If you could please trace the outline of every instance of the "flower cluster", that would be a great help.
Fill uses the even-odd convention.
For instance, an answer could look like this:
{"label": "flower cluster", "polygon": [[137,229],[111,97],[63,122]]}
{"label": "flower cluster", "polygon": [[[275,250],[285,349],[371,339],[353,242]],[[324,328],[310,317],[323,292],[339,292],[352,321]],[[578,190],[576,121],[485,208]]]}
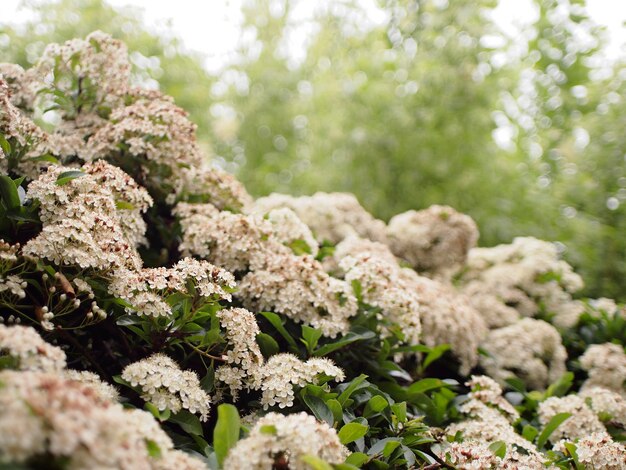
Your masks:
{"label": "flower cluster", "polygon": [[155,354],[150,357],[128,365],[122,372],[122,378],[133,386],[141,388],[141,395],[143,400],[151,403],[160,410],[169,410],[176,413],[183,409],[200,414],[202,420],[208,419],[210,404],[210,398],[201,387],[197,375],[191,371],[184,371],[170,358],[162,354]]}
{"label": "flower cluster", "polygon": [[622,427],[626,427],[626,399],[617,392],[601,387],[594,386],[585,388],[580,391],[579,396],[584,399],[587,404],[602,421],[612,423]]}
{"label": "flower cluster", "polygon": [[570,395],[563,397],[551,397],[547,399],[539,404],[538,414],[541,424],[545,426],[554,416],[560,413],[569,413],[572,415],[564,421],[550,436],[551,442],[555,443],[562,439],[575,439],[584,437],[594,433],[606,433],[606,430],[602,423],[593,411],[587,404],[583,398],[577,395]]}
{"label": "flower cluster", "polygon": [[331,377],[338,382],[343,381],[345,377],[343,371],[326,358],[313,358],[303,362],[294,355],[286,353],[275,354],[265,361],[256,342],[256,335],[260,332],[253,313],[241,308],[220,310],[217,315],[224,330],[229,347],[224,357],[227,364],[216,369],[215,378],[229,387],[232,398],[236,401],[242,389],[262,391],[261,403],[265,409],[278,404],[279,408],[291,407],[294,403],[294,386],[303,387],[308,384],[317,384],[319,375]]}
{"label": "flower cluster", "polygon": [[349,329],[349,318],[357,314],[357,302],[348,284],[327,274],[319,262],[309,255],[297,256],[289,252],[279,254],[266,258],[265,263],[257,269],[246,274],[238,284],[239,289],[236,295],[248,309],[260,311],[269,310],[284,314],[294,320],[320,329],[325,336],[335,337],[339,334],[345,334]]}
{"label": "flower cluster", "polygon": [[274,236],[282,243],[287,246],[300,251],[305,252],[313,256],[318,256],[319,247],[317,242],[308,226],[304,224],[296,214],[290,208],[279,208],[271,211],[264,216],[272,225]]}
{"label": "flower cluster", "polygon": [[208,302],[212,302],[222,299],[231,300],[230,292],[235,288],[235,281],[232,274],[205,261],[200,261],[190,258],[184,258],[171,268],[145,268],[138,270],[119,269],[114,275],[109,287],[109,292],[129,303],[126,310],[130,313],[155,317],[171,315],[172,311],[170,306],[165,299],[168,295],[175,292],[184,293],[191,297],[197,296]]}
{"label": "flower cluster", "polygon": [[626,383],[626,354],[622,346],[610,343],[605,344],[591,345],[580,358],[580,364],[588,373],[588,378],[583,385],[583,389],[598,386],[603,387],[621,394],[626,399],[626,390],[624,387]]}
{"label": "flower cluster", "polygon": [[[476,456],[466,456],[468,460],[463,458],[463,454],[466,450],[466,446],[444,446],[440,454],[450,453],[453,461],[465,462],[466,468],[486,468],[475,466],[486,461],[482,450],[492,442],[501,441],[506,445],[506,452],[503,462],[499,462],[494,468],[542,468],[544,458],[532,443],[516,433],[511,423],[519,417],[517,412],[501,395],[501,389],[495,382],[487,377],[473,377],[467,385],[471,387],[468,401],[461,405],[460,410],[466,420],[452,424],[446,428],[446,434],[454,436],[458,433],[462,435],[465,444],[473,448],[477,444]],[[491,460],[486,460],[487,464],[492,464]]]}
{"label": "flower cluster", "polygon": [[343,371],[335,365],[329,358],[312,358],[304,362],[293,355],[288,353],[281,353],[270,357],[263,366],[254,371],[251,387],[262,391],[261,403],[265,409],[276,404],[279,408],[285,408],[293,406],[294,394],[293,386],[303,387],[308,384],[317,384],[316,376],[323,375],[331,377],[338,382],[343,381],[345,377]]}
{"label": "flower cluster", "polygon": [[[340,261],[339,266],[345,273],[345,281],[350,284],[358,283],[363,301],[381,309],[380,316],[390,323],[399,326],[407,344],[419,344],[421,335],[420,302],[418,294],[399,276],[399,268],[396,263],[392,263],[368,254],[363,254],[356,257],[346,257]],[[391,333],[382,324],[382,334],[387,336]]]}
{"label": "flower cluster", "polygon": [[121,405],[104,399],[91,386],[67,379],[57,374],[25,371],[21,372],[8,370],[0,372],[0,409],[0,463],[25,462],[38,457],[66,459],[69,468],[116,468],[127,470],[164,468],[157,463],[173,449],[172,441],[162,430],[151,414],[140,410],[126,410]]}
{"label": "flower cluster", "polygon": [[349,452],[339,441],[336,431],[325,423],[320,423],[312,416],[302,413],[285,416],[275,413],[270,413],[259,419],[246,438],[239,441],[230,451],[224,463],[224,468],[229,468],[243,470],[268,470],[281,466],[296,470],[304,470],[310,467],[301,460],[304,455],[311,455],[331,464],[338,464],[344,461]]}
{"label": "flower cluster", "polygon": [[[475,248],[470,250],[462,278],[470,298],[478,297],[477,308],[485,307],[485,297],[495,297],[490,303],[499,302],[505,306],[514,307],[521,316],[535,316],[543,309],[554,316],[554,323],[562,328],[574,325],[585,308],[581,303],[573,300],[570,295],[582,288],[582,280],[565,261],[560,260],[556,245],[529,237],[515,238],[512,244],[500,245],[490,248]],[[493,318],[493,313],[486,312],[489,318]],[[510,310],[505,316],[512,317]]]}
{"label": "flower cluster", "polygon": [[[180,203],[176,209],[176,214],[180,217],[183,237],[180,247],[184,254],[191,254],[205,258],[234,272],[245,273],[238,284],[237,298],[250,310],[272,310],[286,315],[295,320],[321,329],[325,335],[333,337],[349,329],[348,318],[357,313],[356,301],[347,284],[328,275],[320,263],[310,255],[299,256],[281,243],[271,222],[257,216],[237,214],[220,210],[209,204],[192,204]],[[300,236],[299,232],[292,235],[295,240]]]}
{"label": "flower cluster", "polygon": [[303,222],[308,225],[319,242],[329,241],[336,244],[351,234],[376,241],[386,241],[385,226],[384,222],[376,219],[361,206],[354,195],[346,193],[328,193],[318,192],[311,196],[294,197],[287,195],[274,193],[256,200],[252,209],[255,213],[266,214],[273,209],[282,208],[292,209]]}
{"label": "flower cluster", "polygon": [[65,368],[66,364],[66,355],[63,350],[44,341],[34,328],[27,326],[6,326],[0,323],[0,357],[6,356],[10,357],[15,361],[14,368],[22,370],[49,372],[59,371]]}
{"label": "flower cluster", "polygon": [[[104,271],[122,267],[138,270],[142,263],[133,242],[138,241],[139,235],[133,228],[139,228],[136,221],[137,214],[127,209],[118,209],[115,192],[119,190],[120,181],[126,181],[132,198],[138,198],[148,204],[149,200],[147,195],[117,168],[104,164],[84,167],[82,174],[68,173],[77,171],[76,168],[54,166],[28,186],[27,197],[39,200],[41,205],[40,217],[44,225],[41,233],[24,246],[24,253],[49,260],[59,265],[74,265],[81,268],[91,268]],[[64,182],[64,177],[74,178]],[[127,220],[126,224],[121,223],[123,218]]]}
{"label": "flower cluster", "polygon": [[476,245],[478,238],[478,229],[475,223],[469,216],[460,213],[448,206],[433,205],[427,209],[420,211],[413,210],[394,216],[389,222],[387,229],[390,247],[395,254],[406,261],[417,270],[443,274],[460,266],[465,262],[468,251]]}
{"label": "flower cluster", "polygon": [[[609,470],[621,470],[626,468],[626,448],[622,443],[614,442],[606,433],[600,432],[584,436],[576,441],[576,452],[579,463],[586,468]],[[563,444],[567,441],[561,441],[554,446],[560,450],[564,449]]]}
{"label": "flower cluster", "polygon": [[[22,172],[31,176],[36,175],[38,166],[32,159],[45,153],[48,138],[47,134],[19,109],[13,104],[12,91],[9,86],[3,79],[5,67],[0,70],[0,134],[11,146],[10,154],[6,154],[4,146],[0,146],[0,172],[5,173],[10,169],[18,168]],[[19,160],[13,156],[24,154]]]}
{"label": "flower cluster", "polygon": [[480,357],[480,365],[486,370],[487,374],[501,384],[505,385],[506,379],[518,376],[532,389],[543,389],[560,378],[566,371],[565,362],[567,358],[567,353],[561,342],[561,337],[556,329],[546,322],[529,318],[525,318],[511,325],[490,331],[481,346],[487,354]]}

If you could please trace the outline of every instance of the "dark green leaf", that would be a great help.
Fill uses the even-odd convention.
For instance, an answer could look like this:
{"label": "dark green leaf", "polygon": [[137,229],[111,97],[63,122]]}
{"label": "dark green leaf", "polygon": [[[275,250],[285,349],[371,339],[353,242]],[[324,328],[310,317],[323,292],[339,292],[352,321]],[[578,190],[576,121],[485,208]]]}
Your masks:
{"label": "dark green leaf", "polygon": [[312,411],[316,418],[327,423],[332,427],[334,423],[334,416],[331,410],[321,398],[315,396],[308,393],[303,393],[302,397],[304,401],[311,411]]}
{"label": "dark green leaf", "polygon": [[280,349],[278,344],[273,337],[265,333],[260,333],[256,335],[256,340],[262,353],[265,358],[269,358],[269,357],[278,353]]}
{"label": "dark green leaf", "polygon": [[19,208],[21,205],[19,194],[16,186],[14,182],[9,176],[1,175],[0,178],[0,196],[6,208],[10,210]]}
{"label": "dark green leaf", "polygon": [[338,401],[343,408],[346,402],[358,387],[366,380],[368,376],[362,373],[361,375],[352,380],[344,391],[338,396]]}
{"label": "dark green leaf", "polygon": [[260,314],[266,318],[283,337],[287,342],[295,353],[299,350],[294,339],[285,328],[279,315],[272,312],[260,312]]}
{"label": "dark green leaf", "polygon": [[181,426],[184,431],[190,434],[201,435],[203,434],[202,426],[200,421],[198,417],[191,413],[185,410],[182,410],[177,413],[170,416],[169,421],[173,422]]}
{"label": "dark green leaf", "polygon": [[357,341],[372,339],[376,336],[373,331],[362,328],[356,327],[344,336],[335,341],[322,346],[315,351],[313,355],[318,357],[325,356],[336,350],[344,347]]}

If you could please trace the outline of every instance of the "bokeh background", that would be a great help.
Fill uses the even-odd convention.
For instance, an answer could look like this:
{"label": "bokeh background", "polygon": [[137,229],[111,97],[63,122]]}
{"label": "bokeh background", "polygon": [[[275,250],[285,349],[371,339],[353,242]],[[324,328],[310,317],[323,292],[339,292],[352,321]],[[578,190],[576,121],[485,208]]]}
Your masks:
{"label": "bokeh background", "polygon": [[586,278],[586,295],[626,299],[626,62],[625,35],[626,2],[585,0],[355,0],[163,1],[85,0],[27,1],[1,0],[0,61],[32,65],[48,43],[64,41],[100,29],[124,40],[130,48],[136,82],[170,93],[198,125],[198,136],[211,158],[238,175],[255,196],[276,192],[307,195],[316,191],[353,191],[367,209],[383,220],[405,210],[445,203],[471,215],[481,228],[481,246],[511,241],[514,236],[529,235],[558,242],[565,257]]}

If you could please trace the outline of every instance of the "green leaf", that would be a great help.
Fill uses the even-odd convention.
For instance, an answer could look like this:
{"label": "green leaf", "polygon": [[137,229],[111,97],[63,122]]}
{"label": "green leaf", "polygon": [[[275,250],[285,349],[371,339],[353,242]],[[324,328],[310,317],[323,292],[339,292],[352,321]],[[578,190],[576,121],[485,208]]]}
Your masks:
{"label": "green leaf", "polygon": [[343,408],[346,402],[362,383],[366,380],[368,376],[364,374],[357,377],[350,382],[348,386],[338,397],[338,401]]}
{"label": "green leaf", "polygon": [[260,314],[266,318],[283,337],[287,342],[294,352],[298,351],[297,345],[294,339],[284,327],[280,316],[272,312],[260,312]]}
{"label": "green leaf", "polygon": [[158,444],[153,440],[149,439],[145,439],[146,447],[147,447],[148,455],[153,458],[160,458],[162,453],[162,452]]}
{"label": "green leaf", "polygon": [[118,210],[131,210],[135,209],[135,206],[132,204],[126,201],[116,201],[115,205]]}
{"label": "green leaf", "polygon": [[[368,455],[373,456],[382,453],[387,458],[401,443],[399,438],[386,438],[378,441],[368,450]],[[390,447],[386,446],[390,445]]]}
{"label": "green leaf", "polygon": [[262,427],[261,425],[260,432],[263,434],[271,435],[275,435],[277,434],[277,430],[276,426],[272,425],[263,425]]}
{"label": "green leaf", "polygon": [[230,404],[220,404],[217,411],[218,416],[214,431],[214,438],[213,445],[220,467],[222,465],[230,449],[235,445],[239,438],[241,424],[238,411],[236,407]]}
{"label": "green leaf", "polygon": [[364,408],[363,416],[368,417],[373,415],[382,411],[389,406],[388,402],[383,396],[377,395],[370,399],[366,405],[365,410]]}
{"label": "green leaf", "polygon": [[448,344],[442,344],[436,346],[429,352],[421,365],[422,370],[424,370],[433,362],[439,358],[447,351],[451,349],[451,346]]}
{"label": "green leaf", "polygon": [[344,336],[335,341],[322,346],[315,351],[313,355],[318,357],[325,356],[336,350],[344,347],[357,341],[372,339],[376,336],[374,332],[365,328],[360,327],[356,327]]}
{"label": "green leaf", "polygon": [[67,184],[76,178],[84,176],[85,174],[84,172],[77,170],[73,170],[71,171],[63,172],[57,177],[56,184],[60,186]]}
{"label": "green leaf", "polygon": [[346,424],[339,430],[338,435],[340,442],[345,445],[353,442],[365,436],[369,430],[369,426],[365,425],[356,422],[352,422]]}
{"label": "green leaf", "polygon": [[544,397],[547,398],[553,396],[559,397],[564,396],[573,384],[574,378],[574,374],[571,372],[567,372],[555,383],[550,385],[546,391]]}
{"label": "green leaf", "polygon": [[7,156],[11,154],[11,146],[10,144],[5,137],[1,134],[0,135],[0,147],[6,156]]}
{"label": "green leaf", "polygon": [[333,470],[332,466],[320,458],[310,454],[305,454],[299,459],[304,463],[305,463],[309,466],[314,470]]}
{"label": "green leaf", "polygon": [[341,404],[335,399],[329,399],[325,401],[326,406],[330,409],[333,415],[335,423],[341,421],[343,414],[343,410]]}
{"label": "green leaf", "polygon": [[398,419],[399,422],[403,423],[407,421],[407,406],[406,402],[400,402],[402,403],[398,403],[391,405],[392,410],[394,414]]}
{"label": "green leaf", "polygon": [[500,458],[501,460],[505,457],[507,449],[506,447],[506,443],[503,441],[495,441],[489,445],[489,449],[495,456]]}
{"label": "green leaf", "polygon": [[585,468],[580,462],[578,458],[577,451],[577,445],[571,442],[567,442],[563,444],[565,448],[566,448],[567,452],[573,460],[576,470],[584,470]]}
{"label": "green leaf", "polygon": [[361,452],[354,452],[346,458],[345,463],[353,465],[360,468],[362,465],[368,461],[370,457],[366,454]]}
{"label": "green leaf", "polygon": [[537,448],[542,449],[546,443],[553,432],[566,420],[571,416],[571,413],[558,413],[549,421],[541,432],[537,440]]}
{"label": "green leaf", "polygon": [[256,340],[263,355],[266,359],[273,355],[277,354],[280,349],[278,344],[273,337],[265,333],[260,333],[256,335]]}
{"label": "green leaf", "polygon": [[149,402],[144,403],[144,408],[152,414],[156,419],[160,419],[161,413],[160,415],[160,411],[156,406]]}
{"label": "green leaf", "polygon": [[327,423],[332,427],[334,423],[334,415],[330,408],[326,404],[321,398],[315,396],[308,393],[303,393],[302,397],[305,403],[313,413],[318,420],[323,421]]}
{"label": "green leaf", "polygon": [[0,197],[4,203],[5,207],[10,210],[19,208],[21,204],[17,187],[12,179],[9,176],[3,175],[0,178]]}
{"label": "green leaf", "polygon": [[528,424],[523,427],[522,434],[522,436],[526,439],[531,442],[533,442],[535,438],[539,433],[539,430],[533,426],[529,424]]}
{"label": "green leaf", "polygon": [[442,388],[447,386],[447,384],[441,380],[436,378],[426,378],[422,379],[408,387],[407,392],[410,394],[424,393],[431,390]]}
{"label": "green leaf", "polygon": [[185,410],[182,410],[177,413],[170,416],[169,421],[178,424],[186,432],[190,434],[199,435],[203,435],[202,425],[198,417],[191,413]]}
{"label": "green leaf", "polygon": [[311,353],[317,345],[319,339],[322,335],[321,331],[311,327],[304,325],[302,327],[302,333],[303,341],[306,347],[308,352]]}
{"label": "green leaf", "polygon": [[306,254],[311,254],[312,252],[311,247],[304,240],[300,239],[293,240],[288,246],[294,253],[294,254],[298,256]]}

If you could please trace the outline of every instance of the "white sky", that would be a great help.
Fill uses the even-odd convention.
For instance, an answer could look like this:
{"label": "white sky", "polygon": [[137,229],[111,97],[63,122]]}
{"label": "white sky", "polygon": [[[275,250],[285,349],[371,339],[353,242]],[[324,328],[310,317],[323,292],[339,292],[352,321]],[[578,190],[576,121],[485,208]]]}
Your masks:
{"label": "white sky", "polygon": [[[239,26],[241,22],[240,7],[242,0],[106,0],[111,4],[117,7],[132,5],[144,9],[146,23],[157,31],[162,30],[169,20],[174,33],[181,37],[186,48],[200,52],[206,57],[206,64],[209,69],[217,70],[228,60],[240,38]],[[598,23],[607,27],[610,35],[610,42],[607,52],[610,56],[616,56],[622,46],[626,45],[626,0],[588,0],[588,10],[592,18]],[[500,4],[495,13],[496,21],[508,31],[515,30],[514,25],[532,20],[534,13],[529,0],[500,0]],[[20,0],[0,0],[3,18],[10,18],[17,23],[29,17],[26,11],[19,11]],[[307,0],[298,2],[301,15],[305,16],[312,11],[319,2]],[[374,0],[358,0],[367,7],[375,21],[380,18]],[[291,52],[296,55],[306,38],[296,37]]]}

